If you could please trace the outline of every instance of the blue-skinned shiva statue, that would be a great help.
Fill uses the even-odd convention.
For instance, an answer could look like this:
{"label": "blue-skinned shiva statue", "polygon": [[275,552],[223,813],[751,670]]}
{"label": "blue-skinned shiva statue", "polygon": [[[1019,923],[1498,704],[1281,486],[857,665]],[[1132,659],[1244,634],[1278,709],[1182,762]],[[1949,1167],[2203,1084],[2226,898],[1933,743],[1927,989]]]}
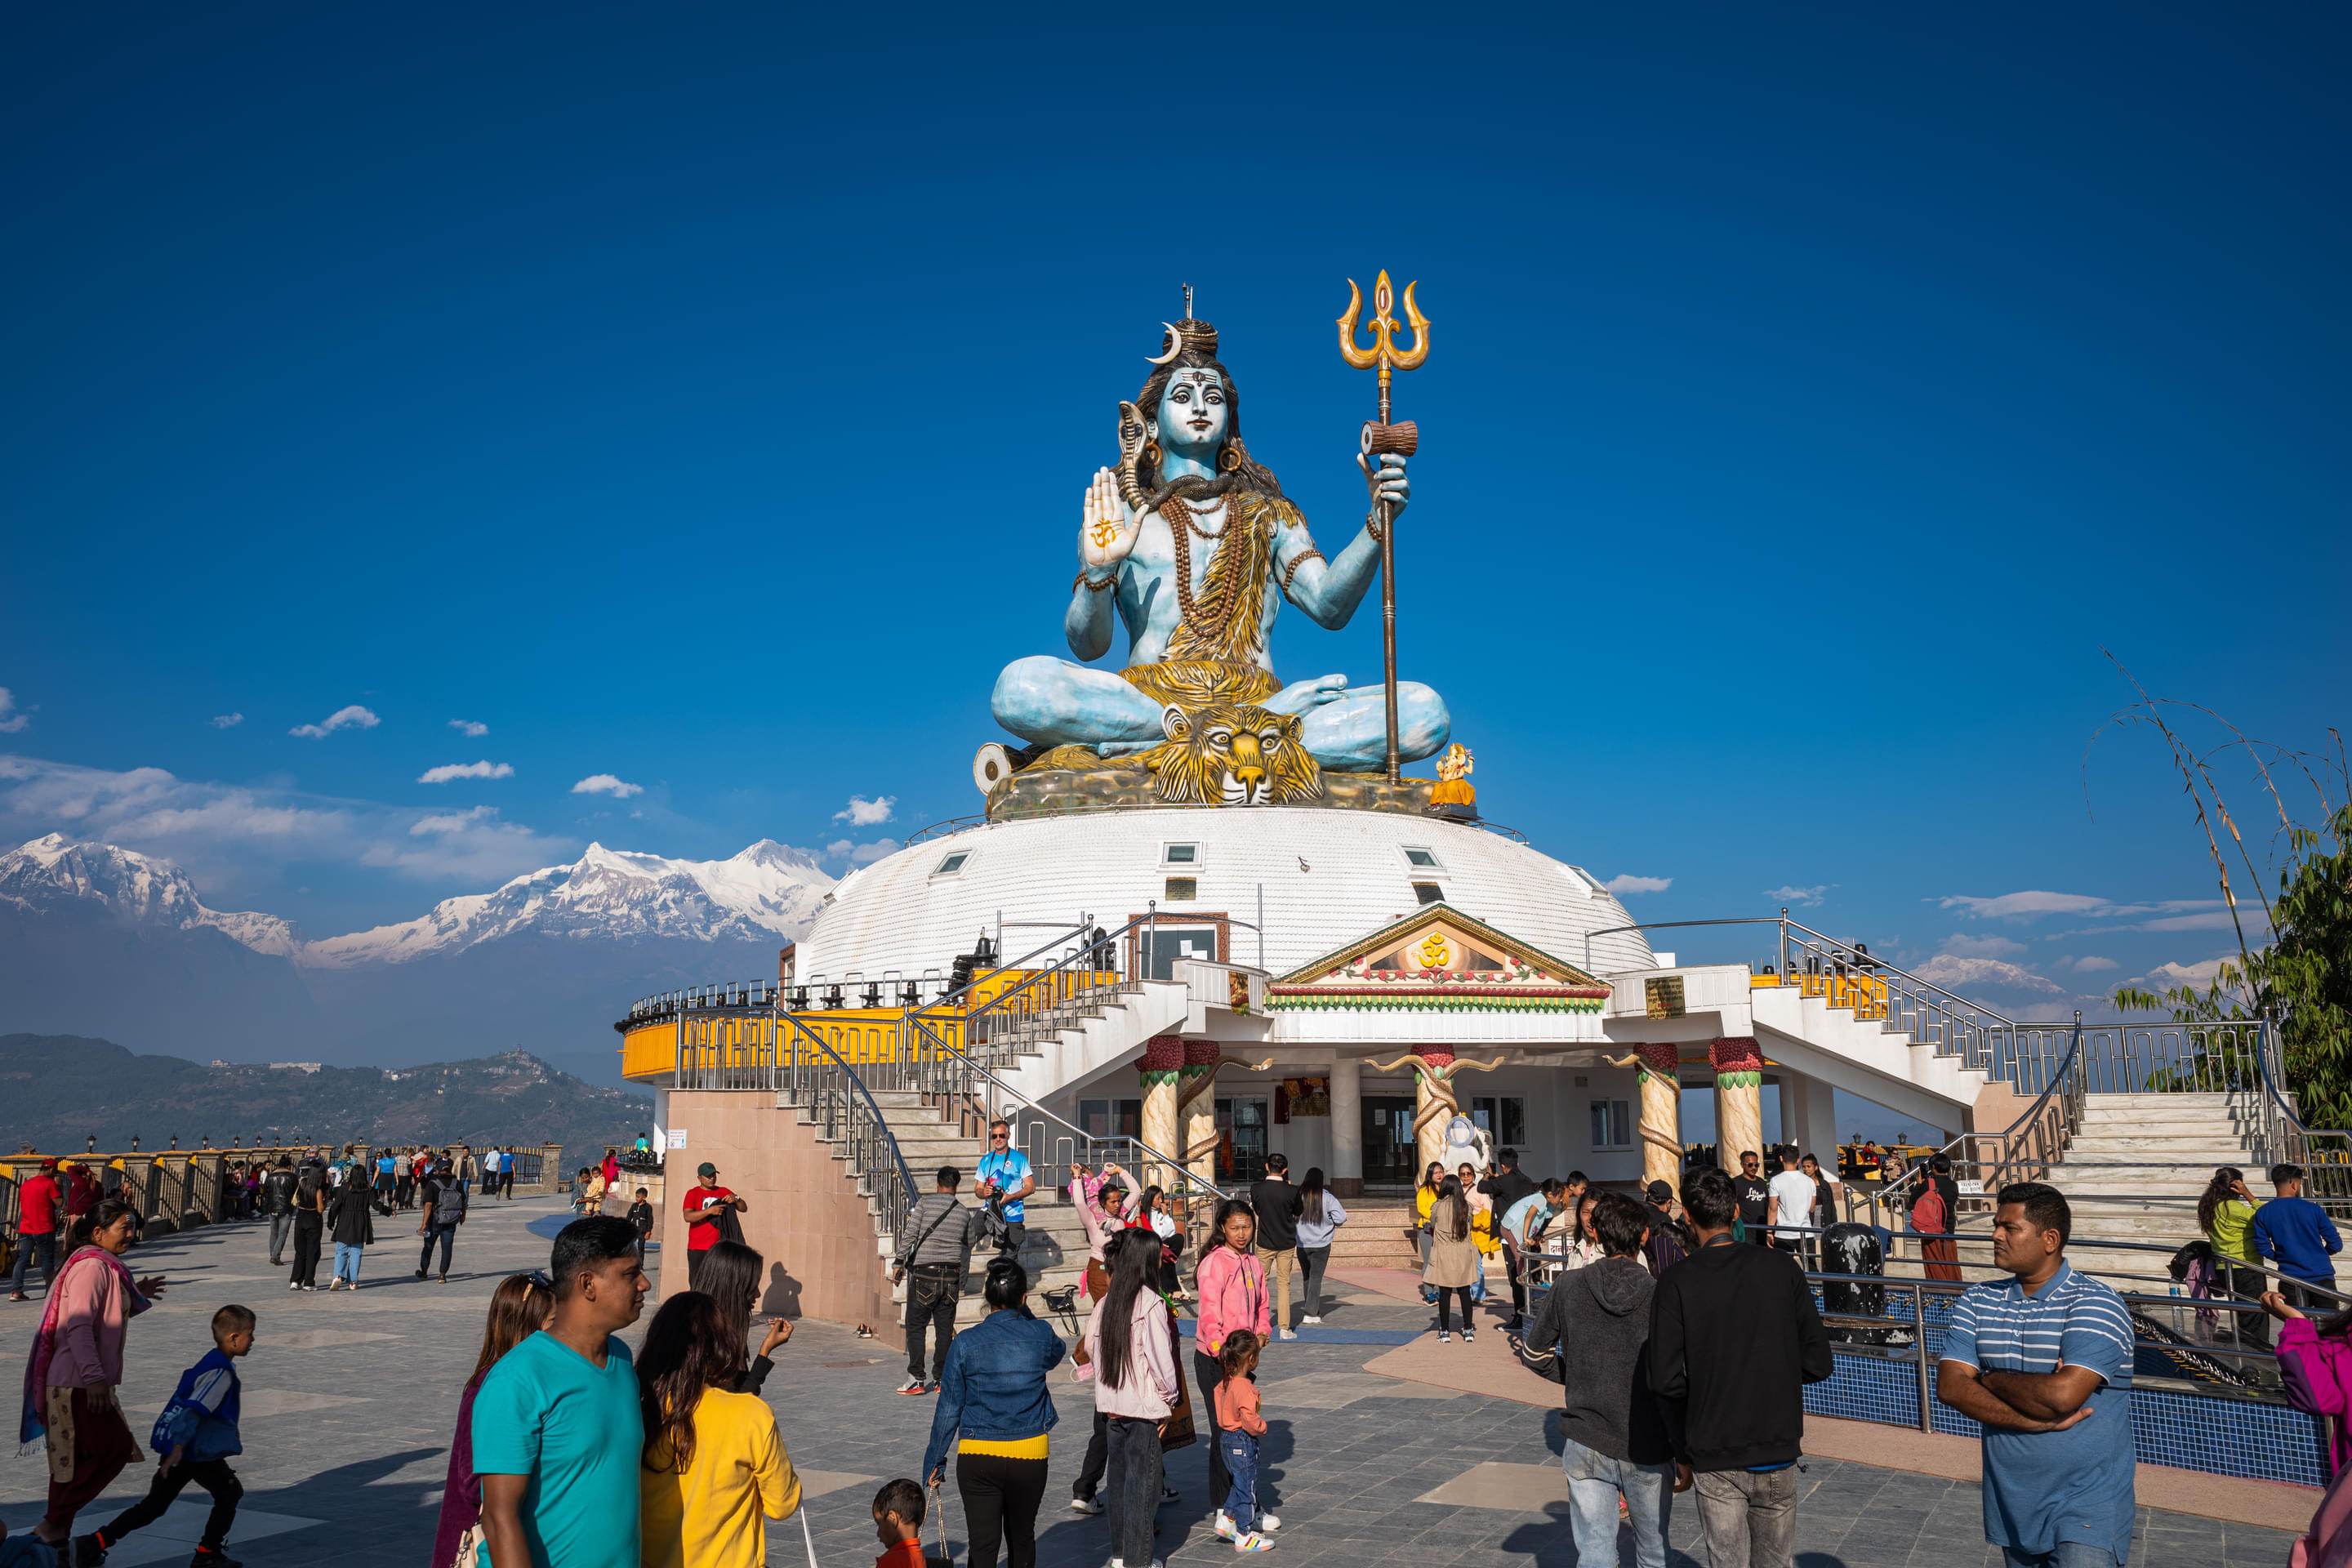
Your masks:
{"label": "blue-skinned shiva statue", "polygon": [[[1345,626],[1378,575],[1382,511],[1392,524],[1410,499],[1405,458],[1389,453],[1362,467],[1373,507],[1364,525],[1332,559],[1317,550],[1301,512],[1242,442],[1237,389],[1217,356],[1216,329],[1192,318],[1170,325],[1136,402],[1120,405],[1118,467],[1098,469],[1083,500],[1078,571],[1064,621],[1068,647],[1080,661],[1100,660],[1112,647],[1114,611],[1129,634],[1129,663],[1117,673],[1044,655],[1009,664],[993,688],[992,713],[1006,729],[1050,752],[1034,758],[1042,766],[1077,766],[1086,751],[1103,760],[1169,749],[1207,715],[1224,730],[1255,731],[1263,752],[1300,748],[1325,772],[1370,773],[1385,768],[1385,704],[1382,686],[1351,687],[1340,674],[1284,685],[1272,671],[1267,638],[1285,598],[1327,628]],[[1437,692],[1417,682],[1398,682],[1400,759],[1414,761],[1444,749],[1450,717]],[[1266,795],[1223,765],[1223,797],[1234,805],[1280,801],[1280,771],[1260,755]]]}

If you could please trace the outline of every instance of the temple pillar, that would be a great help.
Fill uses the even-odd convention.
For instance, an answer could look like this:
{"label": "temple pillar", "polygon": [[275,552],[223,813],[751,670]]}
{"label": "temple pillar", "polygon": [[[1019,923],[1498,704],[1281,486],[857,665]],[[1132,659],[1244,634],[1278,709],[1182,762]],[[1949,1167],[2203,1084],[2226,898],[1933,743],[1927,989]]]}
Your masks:
{"label": "temple pillar", "polygon": [[[1184,1062],[1184,1040],[1173,1035],[1162,1035],[1148,1040],[1138,1067],[1142,1087],[1141,1141],[1149,1149],[1178,1158],[1179,1131],[1177,1111],[1179,1080]],[[1143,1162],[1147,1168],[1136,1175],[1148,1184],[1171,1185],[1173,1174],[1148,1154]]]}
{"label": "temple pillar", "polygon": [[[1415,1125],[1418,1163],[1413,1175],[1416,1184],[1430,1163],[1443,1160],[1445,1152],[1444,1134],[1451,1114],[1445,1110],[1447,1098],[1437,1091],[1440,1086],[1433,1069],[1447,1068],[1456,1059],[1453,1048],[1442,1046],[1423,1046],[1414,1050],[1421,1062],[1416,1076]],[[1441,1112],[1437,1116],[1429,1114],[1433,1106]]]}
{"label": "temple pillar", "polygon": [[1361,1058],[1335,1055],[1330,1074],[1331,1166],[1327,1175],[1332,1193],[1345,1201],[1361,1196],[1363,1189],[1363,1131],[1360,1105]]}
{"label": "temple pillar", "polygon": [[1715,1101],[1719,1166],[1733,1174],[1739,1173],[1739,1154],[1745,1151],[1763,1152],[1760,1093],[1763,1060],[1759,1044],[1753,1037],[1721,1037],[1711,1042],[1710,1056],[1715,1073]]}
{"label": "temple pillar", "polygon": [[1180,1072],[1177,1101],[1183,1142],[1181,1148],[1171,1147],[1169,1152],[1183,1160],[1194,1179],[1204,1186],[1213,1185],[1215,1157],[1218,1142],[1214,1121],[1215,1077],[1220,1064],[1221,1047],[1214,1040],[1183,1040],[1183,1062]]}
{"label": "temple pillar", "polygon": [[1643,1145],[1644,1185],[1660,1180],[1679,1190],[1683,1153],[1679,1118],[1681,1090],[1678,1075],[1678,1047],[1671,1042],[1637,1044],[1641,1135]]}

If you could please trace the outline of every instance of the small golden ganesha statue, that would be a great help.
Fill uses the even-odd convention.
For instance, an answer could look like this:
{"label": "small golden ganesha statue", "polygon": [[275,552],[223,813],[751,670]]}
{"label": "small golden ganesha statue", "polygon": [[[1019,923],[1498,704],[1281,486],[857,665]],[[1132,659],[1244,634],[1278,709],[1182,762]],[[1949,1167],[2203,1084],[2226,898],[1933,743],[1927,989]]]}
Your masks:
{"label": "small golden ganesha statue", "polygon": [[1427,815],[1455,820],[1476,820],[1475,789],[1467,780],[1474,768],[1474,756],[1467,747],[1456,742],[1448,747],[1438,763],[1439,782],[1432,787]]}

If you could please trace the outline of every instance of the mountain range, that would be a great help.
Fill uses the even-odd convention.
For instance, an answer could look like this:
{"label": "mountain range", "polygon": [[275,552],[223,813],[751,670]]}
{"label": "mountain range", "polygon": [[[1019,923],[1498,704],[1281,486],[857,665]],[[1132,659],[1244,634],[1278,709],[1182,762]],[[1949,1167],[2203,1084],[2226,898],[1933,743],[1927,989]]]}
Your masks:
{"label": "mountain range", "polygon": [[449,898],[413,921],[317,940],[272,914],[213,910],[177,865],[127,848],[50,834],[0,855],[0,1029],[101,1037],[139,1049],[211,1057],[397,1065],[527,1048],[593,1084],[618,1084],[616,1042],[608,1026],[640,995],[679,986],[773,973],[779,944],[803,937],[835,880],[805,852],[765,839],[722,861],[688,861],[590,846],[576,862],[520,876],[490,892]]}
{"label": "mountain range", "polygon": [[136,1055],[109,1039],[16,1033],[0,1038],[0,1148],[29,1142],[40,1152],[79,1152],[92,1136],[102,1152],[121,1152],[137,1137],[145,1151],[163,1150],[175,1136],[181,1148],[264,1144],[291,1141],[406,1144],[564,1143],[569,1170],[649,1130],[649,1107],[639,1095],[584,1082],[525,1052],[393,1068],[301,1065],[200,1063],[163,1055]]}

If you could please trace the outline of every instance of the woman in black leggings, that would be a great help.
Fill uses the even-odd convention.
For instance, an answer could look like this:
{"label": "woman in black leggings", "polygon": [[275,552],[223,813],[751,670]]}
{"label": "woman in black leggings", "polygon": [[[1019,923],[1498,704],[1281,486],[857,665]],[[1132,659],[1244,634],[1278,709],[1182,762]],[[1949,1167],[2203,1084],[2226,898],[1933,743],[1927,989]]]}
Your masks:
{"label": "woman in black leggings", "polygon": [[949,1445],[957,1438],[957,1484],[965,1512],[971,1568],[994,1568],[1001,1540],[1011,1568],[1034,1568],[1035,1522],[1048,1479],[1048,1432],[1057,1419],[1046,1376],[1066,1353],[1066,1344],[1051,1326],[1034,1320],[1026,1306],[1027,1276],[1017,1261],[1001,1257],[989,1267],[983,1294],[992,1315],[955,1338],[949,1350],[923,1470],[931,1485],[943,1482]]}
{"label": "woman in black leggings", "polygon": [[1440,1342],[1451,1340],[1453,1298],[1458,1296],[1462,1311],[1464,1342],[1475,1339],[1471,1291],[1479,1273],[1479,1254],[1471,1231],[1471,1210],[1458,1176],[1447,1175],[1440,1182],[1431,1213],[1429,1252],[1423,1282],[1435,1290]]}

